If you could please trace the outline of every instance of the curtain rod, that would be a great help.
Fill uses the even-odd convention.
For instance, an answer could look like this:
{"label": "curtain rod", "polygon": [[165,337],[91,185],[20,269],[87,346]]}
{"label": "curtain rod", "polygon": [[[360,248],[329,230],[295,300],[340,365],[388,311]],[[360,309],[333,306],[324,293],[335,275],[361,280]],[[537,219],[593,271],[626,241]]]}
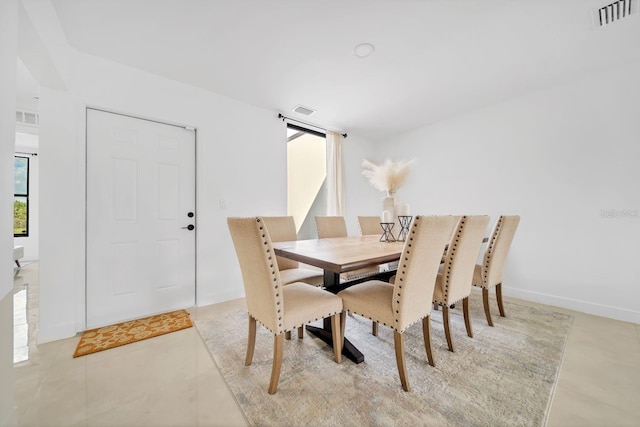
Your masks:
{"label": "curtain rod", "polygon": [[14,152],[15,154],[19,154],[33,156],[38,156],[38,154],[36,153],[20,152]]}
{"label": "curtain rod", "polygon": [[[291,121],[299,123],[304,125],[313,127],[324,130],[326,133],[327,129],[325,128],[319,127],[319,126],[308,123],[292,118],[285,116],[279,112],[278,117],[284,121],[285,119]],[[343,138],[347,138],[347,133],[342,133]]]}

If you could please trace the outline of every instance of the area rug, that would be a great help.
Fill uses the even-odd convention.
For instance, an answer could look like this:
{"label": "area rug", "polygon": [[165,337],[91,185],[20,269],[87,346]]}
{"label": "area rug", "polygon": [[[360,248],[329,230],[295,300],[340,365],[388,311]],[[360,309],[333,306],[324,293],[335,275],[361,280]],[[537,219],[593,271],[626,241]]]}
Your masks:
{"label": "area rug", "polygon": [[188,328],[193,326],[187,310],[178,310],[176,311],[112,325],[85,331],[80,339],[73,357],[77,357],[121,346],[146,339],[169,333]]}
{"label": "area rug", "polygon": [[432,314],[432,337],[436,367],[427,364],[420,322],[405,331],[406,364],[412,392],[402,391],[396,365],[392,330],[381,325],[378,337],[371,336],[371,322],[357,316],[347,316],[346,336],[365,354],[365,362],[356,365],[346,358],[339,366],[333,361],[331,348],[305,331],[304,339],[293,338],[285,342],[283,366],[276,395],[267,394],[272,362],[273,337],[259,325],[253,363],[248,368],[244,366],[247,330],[247,313],[237,309],[224,318],[197,319],[196,327],[250,424],[257,426],[435,426],[463,425],[467,426],[538,426],[544,424],[559,371],[566,340],[574,317],[540,308],[505,302],[506,319],[494,315],[494,328],[487,326],[479,295],[473,295],[470,306],[475,338],[467,337],[460,307],[450,311],[455,353],[448,352],[443,330],[441,310]]}

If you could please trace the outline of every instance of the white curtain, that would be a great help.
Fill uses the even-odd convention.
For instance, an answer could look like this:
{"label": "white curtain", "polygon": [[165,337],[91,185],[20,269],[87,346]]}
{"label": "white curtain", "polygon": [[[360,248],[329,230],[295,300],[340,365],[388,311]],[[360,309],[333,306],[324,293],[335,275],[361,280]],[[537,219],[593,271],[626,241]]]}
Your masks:
{"label": "white curtain", "polygon": [[342,144],[343,138],[341,134],[327,131],[326,135],[327,147],[327,215],[344,216],[345,210],[344,187],[344,176],[342,154]]}

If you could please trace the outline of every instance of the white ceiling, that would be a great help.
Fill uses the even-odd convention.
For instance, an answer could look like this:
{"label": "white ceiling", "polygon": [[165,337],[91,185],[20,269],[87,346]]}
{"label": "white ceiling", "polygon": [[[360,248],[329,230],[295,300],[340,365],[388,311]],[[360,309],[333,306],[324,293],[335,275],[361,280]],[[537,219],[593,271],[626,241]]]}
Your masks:
{"label": "white ceiling", "polygon": [[38,111],[38,107],[39,85],[22,61],[18,58],[17,63],[16,79],[17,77],[17,95],[16,104],[19,109],[36,112]]}
{"label": "white ceiling", "polygon": [[[446,1],[260,0],[197,1],[193,0],[51,0],[70,44],[79,50],[197,86],[255,105],[294,116],[291,110],[299,104],[319,110],[305,121],[378,139],[535,90],[569,81],[594,70],[615,65],[640,57],[640,18],[638,14],[599,30],[593,27],[591,12],[610,1],[584,0],[450,0]],[[369,42],[377,48],[372,56],[362,60],[351,55],[355,44]]]}

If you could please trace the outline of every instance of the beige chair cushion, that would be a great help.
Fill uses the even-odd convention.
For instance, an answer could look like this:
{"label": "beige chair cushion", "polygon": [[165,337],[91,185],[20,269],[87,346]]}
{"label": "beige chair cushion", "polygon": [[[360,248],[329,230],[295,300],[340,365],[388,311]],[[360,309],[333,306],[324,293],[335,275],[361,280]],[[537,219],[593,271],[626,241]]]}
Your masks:
{"label": "beige chair cushion", "polygon": [[435,280],[443,250],[449,238],[450,231],[454,218],[449,216],[427,217],[416,216],[411,228],[409,236],[404,246],[398,271],[393,285],[377,280],[370,281],[355,285],[338,293],[343,300],[345,310],[362,315],[391,327],[397,332],[401,332],[430,313]]}
{"label": "beige chair cushion", "polygon": [[[277,217],[261,217],[267,227],[272,242],[294,241],[297,240],[297,236],[295,222],[293,216],[279,216]],[[299,267],[299,262],[283,257],[277,256],[278,268],[281,270],[293,269]]]}
{"label": "beige chair cushion", "polygon": [[439,268],[439,272],[434,290],[434,302],[440,303],[444,305],[450,305],[470,295],[474,270],[478,256],[489,220],[489,216],[464,216],[459,218],[456,230],[451,238],[445,261]]}
{"label": "beige chair cushion", "polygon": [[347,231],[346,224],[345,220],[343,216],[315,216],[318,235],[318,238],[322,239],[324,238],[343,237],[347,237]]}
{"label": "beige chair cushion", "polygon": [[281,317],[276,311],[282,307],[282,286],[269,235],[262,219],[255,217],[251,218],[226,218],[234,245],[242,274],[248,312],[257,320],[273,333],[278,334],[282,332],[283,323]]}
{"label": "beige chair cushion", "polygon": [[382,235],[383,230],[380,224],[381,220],[380,216],[357,216],[360,234],[361,235]]}
{"label": "beige chair cushion", "polygon": [[344,310],[373,319],[386,325],[393,327],[394,319],[391,302],[393,295],[394,286],[386,282],[377,280],[373,280],[345,289],[338,294],[342,298]]}
{"label": "beige chair cushion", "polygon": [[476,264],[474,270],[472,283],[474,286],[483,287],[482,272],[482,266],[478,264]]}
{"label": "beige chair cushion", "polygon": [[308,286],[308,284],[298,282],[290,284],[282,288],[284,309],[283,331],[288,331],[316,320],[331,316],[342,311],[343,307],[342,299],[336,295],[316,287]]}
{"label": "beige chair cushion", "polygon": [[293,269],[280,270],[280,277],[283,285],[287,285],[296,282],[303,282],[315,286],[319,286],[323,284],[323,275],[322,271],[315,270],[303,268],[291,268]]}
{"label": "beige chair cushion", "polygon": [[489,288],[495,286],[502,282],[505,264],[514,236],[520,221],[520,216],[515,215],[513,216],[500,216],[497,220],[486,248],[482,266],[480,279],[477,284]]}
{"label": "beige chair cushion", "polygon": [[283,287],[268,230],[263,220],[258,217],[251,218],[226,218],[242,274],[248,313],[274,334],[277,335],[314,320],[330,316],[342,311],[342,302],[341,298],[327,291],[298,282]]}
{"label": "beige chair cushion", "polygon": [[[294,282],[303,282],[315,286],[323,285],[323,275],[321,271],[303,267],[296,261],[284,257],[276,256],[281,279],[283,285],[287,285]],[[297,240],[295,222],[293,216],[280,216],[276,217],[261,217],[267,227],[272,242],[293,241]]]}

